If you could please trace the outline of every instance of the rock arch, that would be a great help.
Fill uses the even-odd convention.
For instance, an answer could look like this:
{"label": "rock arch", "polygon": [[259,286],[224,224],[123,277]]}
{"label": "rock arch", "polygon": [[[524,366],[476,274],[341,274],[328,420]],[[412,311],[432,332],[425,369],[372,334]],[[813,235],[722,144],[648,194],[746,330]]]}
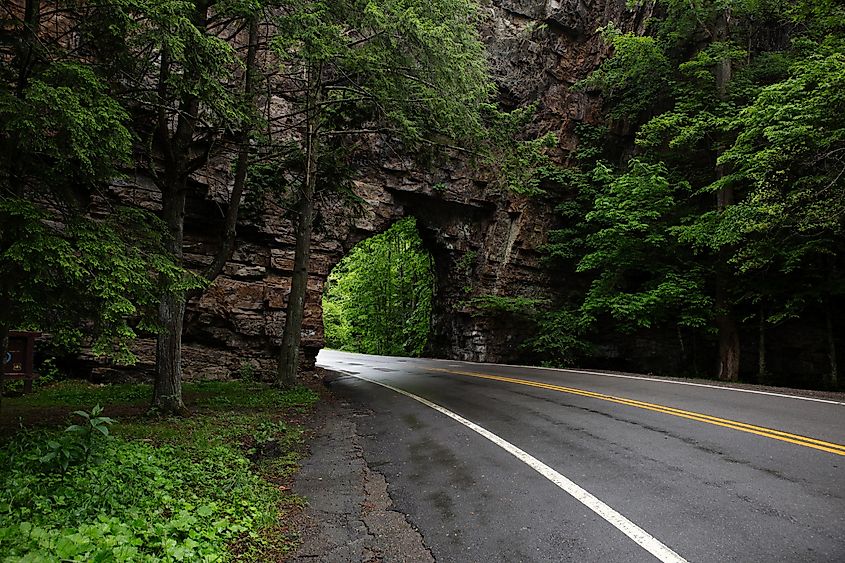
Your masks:
{"label": "rock arch", "polygon": [[[371,157],[364,158],[352,191],[367,204],[359,209],[337,194],[326,194],[318,206],[303,341],[306,362],[322,345],[321,291],[329,271],[356,242],[381,231],[401,217],[413,215],[435,260],[437,287],[435,298],[431,352],[435,356],[488,361],[511,361],[520,357],[519,342],[526,335],[520,328],[496,319],[474,317],[463,304],[469,297],[483,295],[536,296],[548,293],[551,284],[540,266],[540,250],[554,221],[553,210],[541,202],[503,193],[461,163],[428,169],[407,159],[379,156],[392,153],[373,144]],[[651,6],[630,10],[624,0],[600,3],[589,0],[546,2],[520,0],[494,0],[486,10],[481,32],[490,53],[490,61],[505,107],[539,101],[535,132],[557,131],[561,163],[576,145],[575,124],[598,121],[599,101],[568,87],[596,67],[607,51],[595,29],[609,21],[622,22],[622,29],[641,29]],[[258,216],[247,214],[239,225],[239,239],[234,253],[224,271],[201,299],[189,305],[183,351],[183,367],[186,378],[225,378],[242,369],[272,374],[276,347],[282,331],[293,256],[293,230],[285,209],[272,203]],[[201,267],[214,253],[231,173],[228,161],[220,160],[196,174],[197,194],[189,204],[185,253],[188,266]],[[148,178],[139,177],[113,186],[114,196],[156,210],[161,198]],[[142,339],[137,346],[142,371],[154,366],[154,342]],[[95,372],[110,369],[92,361]]]}
{"label": "rock arch", "polygon": [[[348,195],[324,193],[317,208],[302,346],[304,364],[312,363],[323,343],[321,300],[322,289],[331,270],[357,242],[383,231],[402,217],[415,216],[424,243],[434,258],[436,287],[433,303],[433,330],[429,353],[434,356],[489,361],[513,360],[518,354],[514,343],[521,335],[497,330],[488,319],[474,318],[463,303],[471,296],[486,294],[523,294],[540,291],[545,284],[539,268],[539,247],[545,240],[544,223],[551,220],[550,213],[531,202],[501,194],[467,172],[440,168],[430,173],[420,173],[410,166],[389,163],[368,172],[353,183],[354,205]],[[270,201],[261,215],[245,217],[239,228],[239,242],[223,273],[199,300],[189,306],[183,348],[185,378],[224,378],[243,370],[271,375],[284,323],[293,259],[292,224],[284,209]],[[221,211],[211,198],[192,202],[192,213],[186,224],[192,225],[186,237],[186,257],[194,267],[203,264],[212,252]],[[143,362],[152,364],[152,342],[142,341],[139,348]],[[139,188],[136,184],[132,194],[137,201]]]}

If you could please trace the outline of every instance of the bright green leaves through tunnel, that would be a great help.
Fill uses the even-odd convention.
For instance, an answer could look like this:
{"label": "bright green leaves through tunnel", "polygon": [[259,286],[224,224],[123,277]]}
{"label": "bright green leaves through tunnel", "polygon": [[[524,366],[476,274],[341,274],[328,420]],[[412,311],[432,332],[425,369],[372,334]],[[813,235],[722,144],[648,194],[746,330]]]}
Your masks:
{"label": "bright green leaves through tunnel", "polygon": [[420,356],[426,346],[430,330],[431,302],[434,284],[431,255],[424,249],[413,217],[398,222],[385,232],[361,242],[335,267],[330,276],[323,297],[323,311],[326,348],[373,354],[404,356]]}

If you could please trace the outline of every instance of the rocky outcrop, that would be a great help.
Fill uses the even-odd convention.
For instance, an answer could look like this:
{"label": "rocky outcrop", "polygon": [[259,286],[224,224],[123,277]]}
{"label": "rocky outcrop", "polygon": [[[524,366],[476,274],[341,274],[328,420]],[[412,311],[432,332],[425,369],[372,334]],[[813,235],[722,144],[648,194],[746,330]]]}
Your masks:
{"label": "rocky outcrop", "polygon": [[[541,249],[556,218],[547,204],[501,191],[468,163],[455,159],[424,167],[374,143],[364,156],[351,189],[354,195],[324,190],[316,212],[311,269],[302,343],[306,365],[323,345],[321,293],[329,272],[356,242],[384,230],[401,217],[416,216],[422,238],[434,257],[436,281],[430,355],[482,361],[517,360],[526,329],[501,319],[474,317],[464,303],[473,296],[486,295],[541,297],[556,289],[540,265]],[[576,143],[574,125],[598,120],[599,101],[569,88],[596,67],[607,52],[596,30],[611,21],[624,29],[640,29],[650,8],[628,9],[626,0],[497,0],[485,3],[482,32],[503,105],[514,107],[537,101],[538,106],[533,135],[554,131],[560,140],[557,156],[563,163]],[[198,300],[189,305],[184,342],[184,371],[187,378],[225,378],[234,374],[270,376],[283,329],[293,261],[293,231],[290,213],[278,202],[265,196],[242,215],[236,249],[224,272]],[[195,176],[197,196],[190,203],[186,227],[186,257],[189,266],[199,267],[209,262],[221,231],[231,174],[227,161],[213,162]],[[114,195],[154,211],[160,204],[160,196],[150,181],[140,176],[113,186]],[[153,343],[142,340],[138,346],[142,369],[153,367]]]}
{"label": "rocky outcrop", "polygon": [[[551,299],[563,293],[574,280],[550,277],[541,260],[549,231],[560,226],[551,204],[505,192],[479,169],[457,156],[422,164],[373,139],[353,158],[357,168],[348,190],[322,190],[316,211],[312,258],[302,342],[303,364],[310,365],[324,342],[320,295],[332,269],[358,241],[383,231],[402,217],[415,216],[423,240],[433,257],[436,279],[429,355],[466,360],[516,362],[539,360],[525,355],[522,345],[533,329],[530,323],[505,315],[480,316],[466,304],[471,298],[487,295]],[[554,132],[560,140],[552,155],[563,165],[577,144],[576,126],[600,122],[600,100],[571,86],[589,74],[607,56],[607,47],[596,30],[610,22],[625,31],[642,32],[654,5],[648,1],[630,9],[628,0],[489,0],[483,3],[482,33],[503,106],[513,108],[537,102],[537,113],[528,135]],[[284,322],[293,264],[293,225],[286,204],[271,197],[249,194],[238,227],[239,238],[232,259],[202,297],[189,304],[183,350],[183,367],[186,378],[272,377]],[[671,374],[688,373],[711,374],[715,344],[702,333],[651,329],[631,335],[597,335],[590,367]],[[209,262],[218,244],[232,179],[229,161],[219,158],[195,175],[193,197],[186,222],[186,258],[189,267],[200,268]],[[780,328],[768,336],[770,363],[794,381],[811,386],[828,369],[826,335],[813,328],[824,324],[811,322],[801,326]],[[160,195],[149,179],[137,175],[112,186],[112,196],[152,210],[160,209]],[[154,367],[154,341],[141,339],[137,347],[140,372],[151,373]],[[756,334],[743,334],[743,373],[754,373]],[[95,376],[114,376],[114,369],[88,359]],[[773,376],[770,383],[787,383]]]}

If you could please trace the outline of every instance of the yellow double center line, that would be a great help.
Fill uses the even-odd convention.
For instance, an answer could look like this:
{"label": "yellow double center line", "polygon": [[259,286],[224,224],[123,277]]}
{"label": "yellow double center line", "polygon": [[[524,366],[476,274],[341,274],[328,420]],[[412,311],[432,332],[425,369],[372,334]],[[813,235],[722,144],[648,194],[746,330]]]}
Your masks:
{"label": "yellow double center line", "polygon": [[666,406],[574,388],[521,379],[471,372],[450,370],[438,368],[431,368],[432,370],[452,374],[529,386],[549,390],[597,399],[688,419],[765,437],[839,455],[845,456],[845,446],[808,437],[759,426]]}

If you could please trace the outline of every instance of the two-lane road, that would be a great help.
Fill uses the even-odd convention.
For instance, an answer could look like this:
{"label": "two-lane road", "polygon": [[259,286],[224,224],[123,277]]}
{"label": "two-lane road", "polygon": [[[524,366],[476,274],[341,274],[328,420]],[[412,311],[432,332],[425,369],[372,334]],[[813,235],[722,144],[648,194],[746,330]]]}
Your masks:
{"label": "two-lane road", "polygon": [[359,355],[323,350],[317,364],[341,374],[331,382],[332,389],[368,415],[357,420],[365,456],[371,467],[385,475],[396,506],[420,531],[438,562],[544,561],[609,562],[668,561],[713,562],[845,562],[845,407],[842,403],[675,382],[573,371]]}

